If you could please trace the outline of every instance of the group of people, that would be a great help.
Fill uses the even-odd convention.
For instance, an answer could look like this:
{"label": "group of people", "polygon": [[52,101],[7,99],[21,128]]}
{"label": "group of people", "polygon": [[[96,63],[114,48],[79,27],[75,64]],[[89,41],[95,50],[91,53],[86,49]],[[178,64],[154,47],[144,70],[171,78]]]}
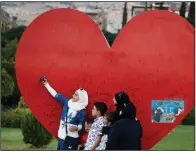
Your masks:
{"label": "group of people", "polygon": [[[107,105],[103,102],[95,102],[92,111],[92,118],[88,118],[86,121],[86,108],[88,104],[88,93],[83,89],[79,89],[74,93],[72,98],[70,99],[65,98],[62,94],[56,92],[50,85],[45,77],[41,77],[41,81],[52,96],[63,104],[63,105],[58,133],[58,143],[57,150],[141,150],[142,127],[139,121],[136,117],[136,108],[130,100],[128,95],[122,91],[116,94],[113,99],[114,103],[116,107],[116,111],[112,112],[107,112]],[[82,134],[81,139],[85,140],[85,142],[80,140],[80,135]]]}

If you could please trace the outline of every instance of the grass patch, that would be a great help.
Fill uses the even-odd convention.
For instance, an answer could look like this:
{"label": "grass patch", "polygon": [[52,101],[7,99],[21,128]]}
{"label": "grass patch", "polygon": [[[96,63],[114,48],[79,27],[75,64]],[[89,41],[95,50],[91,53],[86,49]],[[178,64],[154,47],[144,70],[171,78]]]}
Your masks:
{"label": "grass patch", "polygon": [[150,150],[195,150],[195,149],[194,142],[195,144],[194,135],[195,137],[194,129],[195,127],[193,126],[179,125],[169,134],[156,145]]}
{"label": "grass patch", "polygon": [[[150,150],[194,150],[194,126],[188,126],[180,125],[177,127],[169,134],[156,145]],[[49,145],[45,146],[42,148],[35,148],[33,147],[29,144],[25,144],[23,141],[23,137],[22,133],[20,129],[10,128],[1,128],[1,149],[4,150],[56,150],[57,144],[57,140],[55,139],[52,140]]]}

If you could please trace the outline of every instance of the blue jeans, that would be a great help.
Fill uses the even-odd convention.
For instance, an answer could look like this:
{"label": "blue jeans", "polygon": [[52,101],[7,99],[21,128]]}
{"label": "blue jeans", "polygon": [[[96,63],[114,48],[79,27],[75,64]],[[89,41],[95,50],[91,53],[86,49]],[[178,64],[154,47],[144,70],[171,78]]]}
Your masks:
{"label": "blue jeans", "polygon": [[63,148],[64,140],[60,139],[58,139],[57,151],[58,150],[63,150]]}

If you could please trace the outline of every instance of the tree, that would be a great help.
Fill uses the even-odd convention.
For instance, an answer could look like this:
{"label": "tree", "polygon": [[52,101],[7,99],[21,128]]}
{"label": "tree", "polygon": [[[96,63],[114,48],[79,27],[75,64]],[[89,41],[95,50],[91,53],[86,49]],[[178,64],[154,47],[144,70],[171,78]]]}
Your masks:
{"label": "tree", "polygon": [[[5,71],[1,72],[2,79],[3,77],[2,82],[5,84],[3,85],[2,83],[2,89],[1,91],[2,97],[1,96],[2,104],[11,106],[15,105],[16,106],[18,102],[21,95],[18,87],[16,81],[15,68],[14,70],[15,64],[15,57],[18,41],[22,35],[22,34],[26,28],[26,26],[19,26],[19,27],[11,29],[9,31],[2,33],[1,34],[2,49],[1,58],[1,66],[3,70]],[[14,86],[11,85],[13,85],[12,81],[14,82]],[[10,80],[10,85],[9,83]]]}
{"label": "tree", "polygon": [[148,2],[145,2],[145,11],[149,10],[148,9]]}
{"label": "tree", "polygon": [[180,16],[181,16],[185,18],[186,8],[186,2],[182,2],[180,10]]}
{"label": "tree", "polygon": [[6,97],[12,95],[14,88],[14,84],[15,86],[14,81],[11,75],[10,76],[4,68],[2,68],[1,73],[1,79],[2,77],[1,86],[1,96],[5,96]]}
{"label": "tree", "polygon": [[2,50],[1,62],[2,66],[1,76],[2,78],[2,83],[1,96],[7,97],[8,96],[12,95],[13,92],[16,84],[15,81],[14,76],[14,62],[15,64],[14,60],[15,52],[17,45],[17,39],[16,39],[7,43],[3,49]]}
{"label": "tree", "polygon": [[160,4],[159,9],[162,10],[164,9],[164,2],[160,2]]}
{"label": "tree", "polygon": [[194,27],[195,25],[195,2],[191,2],[190,4],[188,17],[187,19]]}
{"label": "tree", "polygon": [[107,31],[102,31],[104,35],[110,46],[112,46],[113,42],[115,39],[117,35],[116,33],[111,33]]}
{"label": "tree", "polygon": [[127,22],[127,2],[125,2],[124,5],[123,15],[122,24],[122,28]]}
{"label": "tree", "polygon": [[11,29],[8,31],[1,33],[2,43],[2,47],[4,47],[7,41],[12,41],[10,40],[18,39],[19,41],[19,38],[23,35],[21,34],[25,31],[26,27],[27,26],[19,26],[19,27]]}

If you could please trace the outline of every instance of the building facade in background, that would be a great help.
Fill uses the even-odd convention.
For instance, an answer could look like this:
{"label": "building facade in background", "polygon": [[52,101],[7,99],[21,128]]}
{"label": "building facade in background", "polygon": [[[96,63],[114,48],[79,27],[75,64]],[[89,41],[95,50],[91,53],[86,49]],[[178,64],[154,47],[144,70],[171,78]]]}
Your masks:
{"label": "building facade in background", "polygon": [[[124,2],[1,2],[0,14],[1,28],[2,31],[5,31],[13,27],[20,26],[24,25],[27,26],[37,17],[41,14],[48,11],[52,9],[61,8],[72,8],[80,11],[85,13],[91,17],[96,23],[99,26],[100,30],[105,30],[112,33],[117,33],[122,27],[122,19],[124,4]],[[162,9],[179,14],[179,12],[182,2],[152,2],[150,1],[146,2],[128,2],[127,4],[128,22],[133,17],[145,11],[150,10]],[[189,9],[190,2],[187,2],[187,9],[185,15],[187,18]]]}
{"label": "building facade in background", "polygon": [[[146,10],[167,10],[171,12],[175,13],[179,15],[180,13],[180,11],[181,3],[177,3],[173,2],[174,3],[162,2],[154,2],[156,3],[148,2],[143,3],[145,2],[141,3],[143,4],[137,5],[133,5],[132,8],[132,17],[133,17],[145,11]],[[189,9],[189,2],[185,13],[185,17],[189,16],[188,15]]]}
{"label": "building facade in background", "polygon": [[1,32],[5,32],[12,28],[18,27],[17,26],[17,17],[13,16],[14,17],[9,17],[11,16],[0,7],[0,30]]}
{"label": "building facade in background", "polygon": [[[81,11],[90,16],[99,27],[102,30],[106,30],[107,25],[107,21],[105,13],[103,9],[99,8],[93,9],[94,10],[89,10],[85,8],[74,8]],[[0,7],[0,15],[1,27],[1,31],[4,32],[12,28],[17,27],[17,17],[13,16],[12,19],[9,14],[2,9]],[[38,14],[34,16],[38,16],[41,14]]]}
{"label": "building facade in background", "polygon": [[93,9],[88,9],[85,7],[75,7],[73,8],[83,12],[91,17],[92,20],[98,25],[101,30],[106,30],[107,26],[107,21],[106,14],[103,9],[99,8]]}

